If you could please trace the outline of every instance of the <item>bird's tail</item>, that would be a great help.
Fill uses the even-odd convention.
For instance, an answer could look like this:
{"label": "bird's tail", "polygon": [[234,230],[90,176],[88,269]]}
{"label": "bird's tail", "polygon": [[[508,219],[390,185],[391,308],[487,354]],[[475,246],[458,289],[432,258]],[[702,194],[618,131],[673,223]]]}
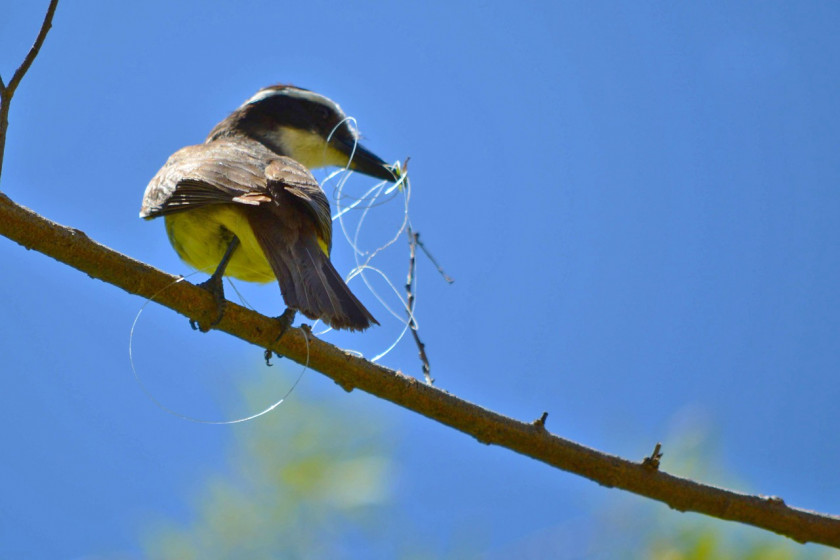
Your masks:
{"label": "bird's tail", "polygon": [[302,235],[300,231],[291,232],[274,222],[270,224],[263,221],[258,214],[253,214],[250,221],[256,237],[279,283],[283,298],[288,307],[299,311],[312,320],[320,319],[335,329],[363,330],[378,322],[350,290],[318,243],[314,230],[310,235]]}

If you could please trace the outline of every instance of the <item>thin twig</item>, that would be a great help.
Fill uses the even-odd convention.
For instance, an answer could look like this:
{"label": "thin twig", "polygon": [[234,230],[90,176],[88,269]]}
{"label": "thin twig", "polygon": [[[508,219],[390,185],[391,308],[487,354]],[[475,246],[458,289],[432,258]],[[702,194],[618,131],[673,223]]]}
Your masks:
{"label": "thin twig", "polygon": [[407,308],[409,320],[409,326],[418,349],[424,375],[426,382],[430,385],[435,382],[430,373],[430,364],[425,349],[425,345],[421,340],[419,336],[418,327],[414,316],[415,308],[415,296],[413,288],[415,283],[416,251],[419,240],[419,233],[414,232],[409,224],[407,227],[407,233],[409,240],[410,253],[409,258],[409,270],[405,287],[407,294]]}
{"label": "thin twig", "polygon": [[[616,487],[660,501],[679,511],[692,511],[769,530],[803,543],[814,542],[840,548],[840,517],[792,507],[777,497],[747,495],[681,478],[636,462],[597,451],[535,427],[533,423],[517,421],[463,400],[442,390],[395,371],[370,362],[311,336],[308,341],[301,329],[292,328],[277,342],[277,321],[228,301],[226,313],[216,328],[262,348],[268,348],[329,377],[346,390],[357,388],[428,417],[472,436],[482,443],[498,445],[592,480],[606,487]],[[174,283],[178,279],[90,240],[83,232],[56,224],[15,203],[0,192],[0,233],[27,248],[39,251],[99,279],[145,298],[155,297],[156,302],[199,322],[211,321],[217,314],[216,301],[207,291],[186,282]]]}
{"label": "thin twig", "polygon": [[3,83],[2,77],[0,77],[0,176],[2,175],[3,159],[8,123],[8,118],[11,101],[18,86],[37,56],[51,26],[53,17],[59,0],[51,0],[38,35],[33,45],[7,85]]}
{"label": "thin twig", "polygon": [[442,267],[436,260],[425,246],[419,239],[419,233],[416,240],[416,243],[421,249],[430,261],[431,261],[445,281],[450,284],[454,283],[454,279],[447,274]]}

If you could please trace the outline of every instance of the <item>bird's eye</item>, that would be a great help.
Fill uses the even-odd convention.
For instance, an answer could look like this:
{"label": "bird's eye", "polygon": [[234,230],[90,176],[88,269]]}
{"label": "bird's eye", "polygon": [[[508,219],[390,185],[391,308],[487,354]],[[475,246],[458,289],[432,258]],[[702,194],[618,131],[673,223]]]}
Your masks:
{"label": "bird's eye", "polygon": [[327,121],[330,115],[330,111],[326,107],[320,106],[315,106],[314,111],[316,117],[323,121]]}

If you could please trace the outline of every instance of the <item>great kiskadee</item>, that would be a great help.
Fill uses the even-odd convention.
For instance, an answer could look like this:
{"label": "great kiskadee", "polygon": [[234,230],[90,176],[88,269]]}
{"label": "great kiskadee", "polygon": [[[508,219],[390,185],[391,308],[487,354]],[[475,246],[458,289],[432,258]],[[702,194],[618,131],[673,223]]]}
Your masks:
{"label": "great kiskadee", "polygon": [[149,219],[163,215],[170,242],[182,260],[199,270],[216,270],[206,285],[216,295],[221,315],[223,307],[222,274],[253,282],[278,281],[286,306],[338,329],[362,330],[378,322],[348,288],[330,261],[332,226],[329,200],[308,169],[331,165],[344,166],[382,180],[397,181],[399,172],[359,144],[357,134],[338,105],[322,95],[286,84],[263,88],[214,128],[203,144],[185,147],[173,154],[147,185],[139,217]]}

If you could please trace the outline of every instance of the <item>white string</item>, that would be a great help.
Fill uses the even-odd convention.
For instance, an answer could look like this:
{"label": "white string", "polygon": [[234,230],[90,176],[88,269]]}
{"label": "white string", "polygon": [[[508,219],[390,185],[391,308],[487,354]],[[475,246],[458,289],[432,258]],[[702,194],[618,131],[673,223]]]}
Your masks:
{"label": "white string", "polygon": [[[355,141],[350,159],[344,168],[329,173],[321,185],[325,186],[337,177],[334,199],[337,208],[332,217],[332,221],[338,221],[342,234],[353,253],[355,266],[345,278],[347,284],[356,276],[360,276],[366,287],[386,311],[403,326],[401,331],[386,348],[371,359],[374,363],[391,352],[407,333],[414,316],[414,310],[409,308],[407,298],[395,285],[386,272],[371,263],[395,243],[410,225],[409,216],[409,205],[411,189],[407,174],[402,172],[399,178],[393,185],[386,181],[377,182],[360,196],[352,196],[345,192],[345,187],[353,171],[349,169],[359,141]],[[393,235],[385,243],[371,251],[364,250],[360,245],[360,237],[371,209],[389,203],[400,191],[403,195],[402,220]],[[383,279],[399,303],[396,309],[387,300],[373,285],[368,271]],[[345,220],[350,210],[360,210],[361,214],[352,235]],[[328,137],[328,140],[344,122],[356,129],[356,120],[352,117],[347,117],[335,126]],[[320,336],[332,330],[329,326],[316,334]],[[358,133],[354,133],[354,138],[358,138]],[[353,351],[361,356],[361,352]]]}
{"label": "white string", "polygon": [[200,271],[196,271],[188,276],[179,278],[157,292],[145,301],[138,311],[130,329],[129,346],[128,350],[131,368],[136,382],[147,397],[158,407],[164,411],[180,419],[200,424],[217,425],[230,425],[249,421],[257,418],[273,410],[283,403],[294,390],[309,367],[310,353],[309,339],[304,330],[307,353],[306,361],[302,368],[300,373],[288,391],[277,401],[264,410],[249,416],[228,420],[209,420],[197,418],[174,410],[161,403],[145,385],[135,366],[133,352],[134,335],[141,315],[147,305],[153,301],[161,293],[170,287],[185,280]]}

